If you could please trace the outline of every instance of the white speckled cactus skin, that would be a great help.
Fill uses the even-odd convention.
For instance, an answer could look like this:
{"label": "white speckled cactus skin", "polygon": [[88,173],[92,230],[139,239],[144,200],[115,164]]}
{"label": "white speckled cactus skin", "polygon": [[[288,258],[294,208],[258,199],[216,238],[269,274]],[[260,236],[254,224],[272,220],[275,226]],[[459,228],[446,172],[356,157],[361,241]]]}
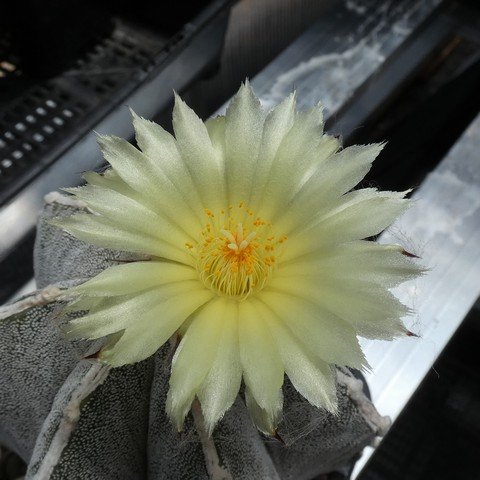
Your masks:
{"label": "white speckled cactus skin", "polygon": [[[166,416],[164,405],[168,387],[170,350],[168,344],[145,361],[111,370],[94,360],[82,359],[89,346],[83,342],[73,346],[62,337],[58,316],[62,303],[55,298],[57,290],[49,289],[50,296],[31,296],[22,302],[0,309],[0,443],[17,453],[28,465],[27,479],[118,479],[187,480],[208,478],[203,451],[191,418],[187,418],[184,433],[177,433]],[[287,381],[285,387],[284,421],[280,424],[279,433],[288,446],[262,436],[253,425],[247,413],[243,399],[240,395],[232,408],[219,423],[213,437],[220,462],[233,479],[285,479],[306,480],[344,466],[376,436],[384,434],[385,420],[379,416],[366,398],[351,386],[356,384],[348,372],[339,373],[337,390],[339,409],[338,417],[312,406],[297,393]],[[49,217],[70,215],[83,207],[56,195],[50,196],[40,219],[35,250],[35,272],[39,288],[55,285],[60,288],[82,281],[120,260],[129,260],[127,254],[87,245],[45,222]]]}

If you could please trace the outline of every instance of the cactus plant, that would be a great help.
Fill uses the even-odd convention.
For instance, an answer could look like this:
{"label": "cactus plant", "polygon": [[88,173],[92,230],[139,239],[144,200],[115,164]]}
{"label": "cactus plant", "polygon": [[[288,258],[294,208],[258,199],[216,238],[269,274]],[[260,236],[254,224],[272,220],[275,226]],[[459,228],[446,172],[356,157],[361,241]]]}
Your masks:
{"label": "cactus plant", "polygon": [[389,288],[422,272],[399,246],[384,246],[361,240],[382,230],[409,205],[402,194],[366,189],[348,192],[366,173],[382,145],[348,147],[342,150],[338,140],[322,133],[321,107],[296,114],[294,94],[266,115],[248,84],[242,87],[224,116],[203,123],[178,97],[173,115],[176,139],[154,124],[133,115],[140,151],[121,139],[101,137],[99,142],[112,169],[102,174],[86,173],[87,186],[68,190],[71,195],[49,194],[39,222],[35,253],[35,276],[40,290],[0,310],[0,355],[5,361],[0,392],[0,441],[28,462],[27,478],[220,479],[306,479],[341,468],[388,426],[388,419],[381,417],[362,391],[362,384],[347,367],[367,367],[355,335],[388,339],[409,333],[399,318],[409,311],[391,295]]}

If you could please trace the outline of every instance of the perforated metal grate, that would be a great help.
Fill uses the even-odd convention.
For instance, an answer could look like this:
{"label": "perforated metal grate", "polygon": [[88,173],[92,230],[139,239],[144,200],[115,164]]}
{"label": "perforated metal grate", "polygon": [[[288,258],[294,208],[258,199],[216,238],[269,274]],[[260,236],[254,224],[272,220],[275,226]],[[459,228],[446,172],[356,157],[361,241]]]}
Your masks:
{"label": "perforated metal grate", "polygon": [[54,152],[67,146],[90,128],[89,118],[100,108],[104,109],[121,98],[123,93],[129,90],[129,83],[153,66],[156,57],[167,42],[160,36],[130,28],[124,23],[117,22],[111,35],[101,39],[68,70],[39,84],[22,73],[21,67],[12,52],[8,37],[0,37],[0,205],[4,203],[55,159]]}

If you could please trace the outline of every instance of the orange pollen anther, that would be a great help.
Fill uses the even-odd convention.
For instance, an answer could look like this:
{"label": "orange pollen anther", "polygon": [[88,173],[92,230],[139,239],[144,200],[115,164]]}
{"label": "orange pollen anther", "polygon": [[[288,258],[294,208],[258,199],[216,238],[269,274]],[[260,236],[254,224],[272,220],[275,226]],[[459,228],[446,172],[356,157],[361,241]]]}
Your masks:
{"label": "orange pollen anther", "polygon": [[207,218],[207,222],[196,245],[186,244],[190,252],[196,256],[197,267],[200,277],[205,285],[220,295],[232,297],[241,300],[247,298],[250,294],[263,288],[271,275],[278,258],[282,250],[274,246],[282,243],[286,240],[286,236],[276,236],[273,231],[271,223],[254,216],[254,212],[245,206],[243,201],[224,209],[217,214],[208,209],[204,210]]}

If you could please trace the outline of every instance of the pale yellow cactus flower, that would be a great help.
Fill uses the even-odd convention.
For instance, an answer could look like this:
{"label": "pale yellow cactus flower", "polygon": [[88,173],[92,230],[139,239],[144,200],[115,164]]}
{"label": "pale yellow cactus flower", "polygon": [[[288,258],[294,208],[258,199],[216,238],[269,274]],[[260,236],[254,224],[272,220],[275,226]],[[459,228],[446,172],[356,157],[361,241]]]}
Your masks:
{"label": "pale yellow cactus flower", "polygon": [[147,359],[176,333],[180,342],[174,355],[166,410],[179,430],[195,398],[199,399],[208,433],[232,405],[244,380],[246,404],[258,429],[273,435],[282,411],[282,389],[285,373],[297,391],[313,405],[336,412],[335,364],[362,369],[367,365],[356,336],[386,339],[409,333],[400,319],[410,311],[389,292],[392,287],[419,274],[421,270],[398,245],[381,245],[364,239],[380,233],[410,205],[404,193],[380,192],[373,188],[351,190],[365,175],[383,146],[378,144],[342,148],[338,139],[323,132],[322,106],[303,112],[296,111],[295,93],[266,113],[247,82],[234,97],[224,115],[203,122],[177,95],[173,115],[174,137],[157,124],[132,114],[138,149],[120,137],[100,136],[98,141],[111,168],[102,174],[87,172],[85,186],[67,190],[87,205],[91,212],[53,221],[78,239],[103,247],[146,255],[147,260],[113,266],[69,292],[79,296],[73,308],[89,311],[68,324],[69,337],[93,339],[109,336],[98,358],[115,367]]}

